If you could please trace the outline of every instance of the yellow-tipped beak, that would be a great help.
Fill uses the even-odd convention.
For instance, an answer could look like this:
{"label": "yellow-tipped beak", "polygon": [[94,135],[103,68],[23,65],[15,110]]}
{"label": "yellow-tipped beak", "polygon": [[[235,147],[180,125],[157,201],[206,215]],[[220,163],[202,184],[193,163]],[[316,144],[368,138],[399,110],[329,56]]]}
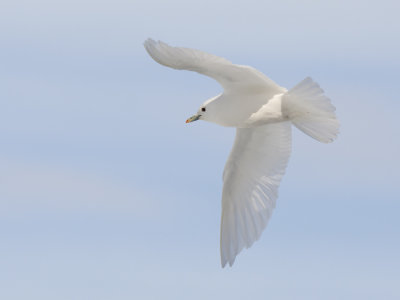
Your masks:
{"label": "yellow-tipped beak", "polygon": [[189,123],[195,121],[199,119],[201,115],[195,115],[191,117],[186,120],[186,123]]}

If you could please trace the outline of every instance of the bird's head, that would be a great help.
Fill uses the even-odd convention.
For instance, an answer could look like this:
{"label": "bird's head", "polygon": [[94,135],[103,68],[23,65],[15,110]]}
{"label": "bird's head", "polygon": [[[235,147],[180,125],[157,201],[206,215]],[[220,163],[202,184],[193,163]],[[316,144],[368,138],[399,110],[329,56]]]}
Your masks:
{"label": "bird's head", "polygon": [[196,114],[186,120],[186,124],[194,121],[201,120],[213,122],[213,118],[215,109],[212,108],[215,106],[213,102],[217,99],[220,95],[217,96],[209,99],[202,104],[199,108]]}

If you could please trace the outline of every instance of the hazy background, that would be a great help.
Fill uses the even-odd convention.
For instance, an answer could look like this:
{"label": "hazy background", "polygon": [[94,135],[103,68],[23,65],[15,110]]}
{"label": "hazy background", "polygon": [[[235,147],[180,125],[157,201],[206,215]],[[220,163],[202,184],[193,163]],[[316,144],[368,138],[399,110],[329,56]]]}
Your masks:
{"label": "hazy background", "polygon": [[[34,1],[2,0],[0,9],[0,299],[354,299],[400,299],[400,219],[399,174],[400,132],[399,117],[400,25],[398,1],[139,1]],[[322,145],[294,129],[293,154],[281,187],[276,210],[260,241],[239,255],[233,268],[221,269],[219,259],[219,230],[222,169],[233,142],[234,130],[202,122],[187,125],[183,122],[196,111],[201,102],[221,91],[217,83],[198,74],[167,69],[151,60],[141,44],[148,36],[171,44],[197,48],[223,56],[234,62],[254,66],[283,86],[290,88],[307,76],[313,77],[333,100],[342,125],[339,139],[334,144]]]}

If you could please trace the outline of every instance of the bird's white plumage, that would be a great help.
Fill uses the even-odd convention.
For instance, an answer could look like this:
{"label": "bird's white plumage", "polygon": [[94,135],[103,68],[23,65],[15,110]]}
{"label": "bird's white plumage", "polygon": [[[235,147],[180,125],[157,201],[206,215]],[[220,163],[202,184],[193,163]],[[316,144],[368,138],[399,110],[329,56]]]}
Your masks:
{"label": "bird's white plumage", "polygon": [[303,80],[284,95],[282,100],[285,104],[283,111],[297,128],[320,142],[329,143],[335,140],[339,132],[339,122],[336,117],[335,108],[328,97],[325,96],[323,91],[318,84],[308,77]]}
{"label": "bird's white plumage", "polygon": [[172,47],[164,43],[148,39],[144,44],[147,51],[154,60],[163,65],[173,68],[194,71],[208,76],[219,82],[224,89],[223,93],[204,102],[200,108],[198,114],[188,119],[187,123],[199,119],[216,123],[225,126],[237,127],[235,142],[225,167],[223,177],[221,229],[221,261],[223,268],[228,262],[231,266],[243,248],[248,248],[258,239],[265,228],[270,217],[278,196],[278,188],[288,162],[291,150],[291,124],[293,124],[305,133],[321,142],[331,142],[337,137],[339,126],[335,113],[335,109],[318,84],[307,78],[292,89],[288,91],[257,70],[248,66],[236,65],[225,59],[202,51],[186,48]]}
{"label": "bird's white plumage", "polygon": [[266,226],[276,202],[279,184],[284,173],[291,151],[291,126],[288,121],[251,128],[238,128],[233,148],[226,164],[223,177],[224,183],[222,197],[221,242],[221,261],[223,268],[227,262],[232,265],[236,256],[244,247],[249,248],[260,236]]}
{"label": "bird's white plumage", "polygon": [[282,92],[282,88],[262,73],[252,67],[233,64],[225,58],[219,57],[199,50],[180,47],[172,47],[161,41],[157,42],[151,39],[145,41],[144,46],[151,57],[160,64],[176,69],[194,71],[212,78],[219,82],[223,87],[225,91],[248,91],[249,89],[263,91],[268,91],[271,93],[277,93]]}

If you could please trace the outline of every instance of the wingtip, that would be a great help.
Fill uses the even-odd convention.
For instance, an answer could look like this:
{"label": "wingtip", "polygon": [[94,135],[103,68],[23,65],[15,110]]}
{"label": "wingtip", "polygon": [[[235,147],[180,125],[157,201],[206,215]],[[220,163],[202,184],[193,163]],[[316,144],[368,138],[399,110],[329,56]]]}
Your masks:
{"label": "wingtip", "polygon": [[228,265],[230,266],[228,267],[232,267],[235,261],[236,257],[235,256],[232,260],[232,258],[228,260],[227,258],[223,257],[221,259],[221,267],[224,268]]}
{"label": "wingtip", "polygon": [[220,256],[221,260],[221,267],[224,268],[225,268],[228,262],[228,261],[225,256],[224,256],[222,252],[221,253],[221,258]]}
{"label": "wingtip", "polygon": [[156,44],[156,41],[151,38],[147,38],[143,43],[143,44],[145,47],[146,48],[147,48],[152,45]]}

